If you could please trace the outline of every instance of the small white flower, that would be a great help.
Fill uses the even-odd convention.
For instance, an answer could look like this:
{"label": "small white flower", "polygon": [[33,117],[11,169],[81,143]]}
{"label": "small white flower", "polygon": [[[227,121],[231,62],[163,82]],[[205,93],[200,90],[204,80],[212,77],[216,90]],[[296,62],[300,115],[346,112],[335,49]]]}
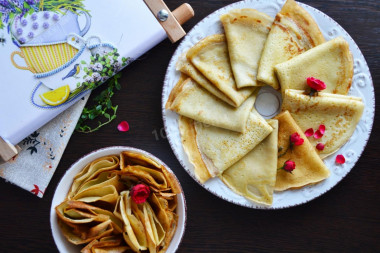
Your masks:
{"label": "small white flower", "polygon": [[92,76],[88,76],[83,80],[88,83],[93,83],[94,82],[94,78],[93,80]]}
{"label": "small white flower", "polygon": [[96,82],[101,81],[102,77],[101,76],[98,72],[94,72],[92,76],[93,80]]}
{"label": "small white flower", "polygon": [[108,80],[110,78],[107,76],[102,76],[101,79],[102,82],[104,82]]}
{"label": "small white flower", "polygon": [[121,66],[120,62],[116,61],[113,65],[115,73],[116,72],[119,70],[120,70]]}
{"label": "small white flower", "polygon": [[102,64],[98,62],[99,63],[95,63],[93,67],[93,71],[94,70],[99,72],[103,70],[103,65]]}

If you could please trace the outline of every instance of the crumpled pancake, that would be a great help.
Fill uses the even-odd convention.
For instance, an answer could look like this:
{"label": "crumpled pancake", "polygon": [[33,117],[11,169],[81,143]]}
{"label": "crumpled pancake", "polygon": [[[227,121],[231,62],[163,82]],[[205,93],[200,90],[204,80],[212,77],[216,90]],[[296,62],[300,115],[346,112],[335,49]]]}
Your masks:
{"label": "crumpled pancake", "polygon": [[220,177],[227,186],[237,193],[252,201],[267,205],[271,205],[273,201],[273,193],[276,180],[278,147],[277,143],[278,141],[278,120],[269,120],[268,123],[272,126],[273,130],[266,138],[244,157],[225,171],[223,173]]}
{"label": "crumpled pancake", "polygon": [[217,88],[227,96],[238,108],[254,91],[256,87],[250,87],[238,89],[235,82],[231,67],[227,45],[225,35],[223,34],[215,34],[205,38],[189,49],[186,56],[189,61]]}
{"label": "crumpled pancake", "polygon": [[317,130],[320,125],[325,125],[326,131],[322,138],[318,139],[310,137],[309,140],[314,148],[315,148],[318,143],[322,143],[325,145],[324,150],[318,152],[318,153],[322,159],[335,152],[348,141],[354,132],[356,127],[362,115],[364,108],[364,104],[361,98],[327,93],[320,93],[316,96],[311,97],[307,95],[302,91],[288,89],[285,91],[285,95],[283,98],[282,110],[288,110],[296,122],[303,132],[310,128]]}
{"label": "crumpled pancake", "polygon": [[256,81],[258,64],[261,57],[262,51],[273,21],[273,18],[265,14],[254,9],[246,9],[234,9],[223,15],[220,18],[224,28],[228,46],[228,50],[233,74],[238,88],[253,86],[261,86],[262,84]]}
{"label": "crumpled pancake", "polygon": [[246,100],[241,106],[237,108],[230,106],[203,89],[190,78],[189,78],[181,83],[178,83],[173,89],[166,104],[166,108],[174,111],[181,115],[185,116],[200,122],[230,130],[239,132],[243,132],[250,112],[252,109],[256,97],[253,95]]}
{"label": "crumpled pancake", "polygon": [[[299,188],[311,184],[317,183],[325,179],[329,176],[329,171],[328,169],[317,153],[315,149],[308,140],[304,133],[294,120],[288,111],[284,111],[275,117],[279,122],[278,143],[279,149],[278,168],[282,167],[287,160],[295,161],[296,167],[291,173],[281,169],[277,170],[277,175],[275,187],[275,191],[282,191],[293,188]],[[304,140],[303,144],[299,146],[294,146],[293,150],[288,149],[290,142],[290,135],[295,133],[298,133]]]}
{"label": "crumpled pancake", "polygon": [[305,52],[311,48],[323,43],[325,40],[316,23],[307,11],[300,6],[293,0],[287,0],[280,12],[276,16],[265,44],[263,52],[260,60],[257,79],[273,87],[274,89],[279,90],[280,88],[278,81],[275,75],[274,69],[275,65],[286,61]]}
{"label": "crumpled pancake", "polygon": [[188,156],[190,161],[195,167],[195,173],[197,178],[202,182],[206,181],[210,177],[214,177],[219,175],[228,168],[247,154],[267,136],[273,131],[272,127],[253,109],[247,121],[245,133],[239,133],[208,125],[194,121],[189,121],[180,116],[179,125],[183,147]]}
{"label": "crumpled pancake", "polygon": [[86,166],[82,171],[75,176],[74,181],[68,194],[69,199],[73,197],[78,191],[81,186],[88,181],[94,178],[101,173],[106,171],[110,171],[116,169],[119,165],[119,158],[116,156],[105,156],[107,157],[102,157],[95,160],[87,165]]}
{"label": "crumpled pancake", "polygon": [[281,88],[283,95],[286,89],[305,90],[310,89],[307,84],[306,79],[309,77],[313,77],[323,81],[326,85],[326,89],[320,92],[348,95],[347,94],[351,86],[353,74],[353,58],[349,49],[349,45],[343,38],[339,37],[315,47],[302,54],[295,57],[288,61],[282,63],[275,66],[275,70],[279,81],[281,85]]}

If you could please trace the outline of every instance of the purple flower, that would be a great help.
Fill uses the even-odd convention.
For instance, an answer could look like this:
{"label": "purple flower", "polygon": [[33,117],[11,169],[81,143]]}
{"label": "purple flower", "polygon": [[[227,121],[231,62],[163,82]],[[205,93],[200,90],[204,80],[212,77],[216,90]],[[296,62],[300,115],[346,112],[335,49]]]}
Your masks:
{"label": "purple flower", "polygon": [[35,4],[34,0],[26,0],[26,2],[30,5],[34,5]]}
{"label": "purple flower", "polygon": [[22,35],[23,31],[23,29],[22,28],[18,28],[16,31],[17,35]]}
{"label": "purple flower", "polygon": [[21,37],[20,39],[19,37],[19,41],[21,44],[25,44],[26,42],[25,38]]}
{"label": "purple flower", "polygon": [[33,22],[32,28],[35,30],[37,30],[39,26],[39,25],[36,21],[34,24]]}
{"label": "purple flower", "polygon": [[29,32],[28,35],[29,38],[33,38],[34,37],[34,33],[33,32]]}
{"label": "purple flower", "polygon": [[36,13],[33,13],[31,16],[31,18],[33,21],[37,20],[38,17]]}
{"label": "purple flower", "polygon": [[54,14],[53,16],[53,20],[56,21],[60,20],[59,19],[59,15],[58,14]]}
{"label": "purple flower", "polygon": [[49,27],[49,23],[45,22],[43,24],[43,28],[46,29],[50,28]]}
{"label": "purple flower", "polygon": [[49,19],[50,15],[48,12],[45,12],[43,16],[45,19]]}
{"label": "purple flower", "polygon": [[28,23],[26,19],[23,19],[21,22],[22,27],[23,26],[26,26]]}
{"label": "purple flower", "polygon": [[6,0],[0,0],[0,5],[4,7],[9,8],[10,7],[10,3]]}

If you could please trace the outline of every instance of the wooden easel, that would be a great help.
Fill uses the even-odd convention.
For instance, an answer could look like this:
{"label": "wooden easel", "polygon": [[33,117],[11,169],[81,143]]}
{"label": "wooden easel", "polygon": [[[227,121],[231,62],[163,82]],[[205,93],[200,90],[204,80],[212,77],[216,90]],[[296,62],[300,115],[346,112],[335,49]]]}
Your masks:
{"label": "wooden easel", "polygon": [[[194,12],[191,6],[187,3],[183,4],[176,9],[172,13],[166,5],[163,0],[144,0],[144,1],[148,7],[152,12],[160,23],[166,32],[171,42],[173,43],[177,41],[187,34],[183,29],[181,25],[183,24],[194,16]],[[159,19],[159,15],[160,11],[164,11],[167,15],[167,19],[163,21]]]}

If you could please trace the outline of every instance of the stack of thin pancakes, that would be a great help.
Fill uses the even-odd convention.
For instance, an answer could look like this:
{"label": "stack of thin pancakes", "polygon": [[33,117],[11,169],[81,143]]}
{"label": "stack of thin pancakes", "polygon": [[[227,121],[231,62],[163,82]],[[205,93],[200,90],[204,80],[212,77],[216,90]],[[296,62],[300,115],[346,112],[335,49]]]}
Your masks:
{"label": "stack of thin pancakes", "polygon": [[[218,177],[235,192],[257,203],[268,205],[273,203],[273,192],[302,187],[306,185],[317,183],[329,177],[329,171],[322,159],[335,152],[348,141],[360,119],[364,106],[360,98],[346,96],[352,83],[353,61],[348,44],[342,37],[326,42],[318,26],[309,13],[293,0],[288,0],[274,19],[263,13],[253,9],[234,9],[220,17],[225,33],[208,36],[199,42],[179,58],[176,67],[181,73],[181,78],[173,89],[165,107],[180,114],[179,125],[183,147],[194,167],[195,176],[202,183],[213,177]],[[265,120],[254,108],[255,99],[259,89],[266,84],[281,91],[283,98],[282,113],[273,119]],[[323,80],[328,87],[313,97],[306,94],[309,90],[306,81],[309,76]],[[291,145],[289,136],[297,132],[304,140],[304,144],[296,147],[284,155],[278,151]],[[326,132],[321,139],[315,140],[304,135],[305,131],[310,128],[317,129],[321,125],[326,126]],[[288,159],[296,162],[296,169],[291,173],[280,169]],[[326,148],[322,151],[318,151],[315,145],[322,141]]]}

